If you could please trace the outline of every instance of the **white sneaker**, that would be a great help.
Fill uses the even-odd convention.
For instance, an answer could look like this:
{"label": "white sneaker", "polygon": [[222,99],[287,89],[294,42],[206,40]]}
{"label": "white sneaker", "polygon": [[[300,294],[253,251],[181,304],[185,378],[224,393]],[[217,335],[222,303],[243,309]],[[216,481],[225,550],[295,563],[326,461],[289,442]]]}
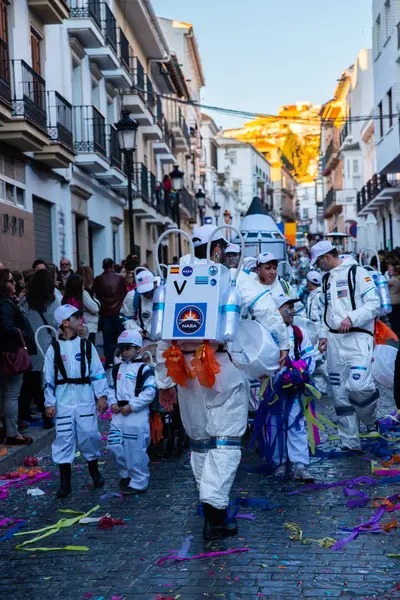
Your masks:
{"label": "white sneaker", "polygon": [[282,479],[286,477],[287,471],[287,465],[288,464],[284,463],[275,468],[274,473],[273,473],[275,477],[279,478],[277,479]]}
{"label": "white sneaker", "polygon": [[309,471],[305,465],[301,463],[297,463],[294,471],[293,478],[296,480],[302,481],[308,483],[314,483],[314,478]]}

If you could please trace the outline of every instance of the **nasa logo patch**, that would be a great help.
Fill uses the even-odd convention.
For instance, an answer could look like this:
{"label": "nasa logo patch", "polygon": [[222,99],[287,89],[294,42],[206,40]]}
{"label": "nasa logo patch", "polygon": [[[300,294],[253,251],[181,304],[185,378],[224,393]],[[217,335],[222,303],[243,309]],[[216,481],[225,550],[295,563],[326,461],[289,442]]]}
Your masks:
{"label": "nasa logo patch", "polygon": [[81,353],[77,353],[75,356],[75,360],[79,362],[81,361]]}
{"label": "nasa logo patch", "polygon": [[190,337],[204,337],[206,319],[207,305],[206,303],[190,304],[175,304],[175,315],[173,336],[181,337],[182,335]]}
{"label": "nasa logo patch", "polygon": [[361,374],[357,373],[356,373],[352,375],[353,380],[354,380],[358,381],[361,377]]}
{"label": "nasa logo patch", "polygon": [[209,269],[209,274],[213,276],[217,274],[218,270],[216,266],[211,266]]}
{"label": "nasa logo patch", "polygon": [[190,277],[193,273],[193,268],[191,266],[187,266],[182,269],[182,275],[185,277]]}

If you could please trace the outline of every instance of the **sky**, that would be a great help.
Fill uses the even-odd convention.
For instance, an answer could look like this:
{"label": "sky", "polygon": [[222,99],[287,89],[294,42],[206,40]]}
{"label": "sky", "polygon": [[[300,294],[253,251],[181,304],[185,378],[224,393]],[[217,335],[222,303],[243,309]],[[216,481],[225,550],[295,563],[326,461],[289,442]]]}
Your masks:
{"label": "sky", "polygon": [[[206,81],[206,85],[202,92],[202,102],[209,105],[261,113],[275,114],[279,106],[300,101],[310,101],[315,104],[320,104],[332,98],[337,81],[344,69],[353,64],[360,49],[371,47],[372,27],[371,0],[260,0],[151,0],[158,16],[189,22],[193,25],[199,49]],[[214,118],[218,126],[229,127],[239,127],[245,122],[241,119],[204,110]]]}

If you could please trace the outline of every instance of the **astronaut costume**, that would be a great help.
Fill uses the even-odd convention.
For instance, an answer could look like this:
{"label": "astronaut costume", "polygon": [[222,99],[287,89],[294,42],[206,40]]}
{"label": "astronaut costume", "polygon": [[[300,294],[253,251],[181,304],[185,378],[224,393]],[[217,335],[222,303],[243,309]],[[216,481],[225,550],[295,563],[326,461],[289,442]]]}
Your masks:
{"label": "astronaut costume", "polygon": [[[178,386],[178,397],[182,421],[191,444],[191,465],[205,512],[206,521],[223,529],[230,493],[241,458],[241,438],[246,431],[248,414],[249,384],[244,373],[233,364],[224,346],[213,341],[216,359],[221,366],[220,373],[216,375],[216,381],[211,389],[201,386],[197,379],[189,379],[186,387]],[[253,316],[267,326],[272,323],[281,348],[289,349],[288,337],[282,320],[272,301],[272,296],[256,283],[251,294],[251,283],[253,279],[244,273],[244,284],[240,286],[238,277],[237,288],[243,300],[242,291],[246,290],[247,302],[253,301],[252,312]],[[162,353],[171,344],[163,341],[158,343],[157,352],[156,380],[158,389],[169,389],[175,385],[167,374]],[[195,249],[205,246],[215,226],[205,225],[194,231],[193,238]],[[199,342],[189,341],[178,341],[188,367]],[[226,523],[223,535],[233,535],[237,532],[236,523],[230,529]],[[181,264],[188,264],[188,257],[182,257]],[[217,236],[213,241],[225,242]],[[215,539],[206,535],[204,539]],[[195,263],[206,261],[200,259]]]}
{"label": "astronaut costume", "polygon": [[[296,316],[305,316],[305,308],[302,302],[297,302],[298,296],[293,286],[277,275],[275,281],[271,284],[264,284],[257,276],[257,279],[264,289],[268,289],[271,293],[274,300],[276,300],[284,295],[289,297],[296,301]],[[279,262],[275,255],[269,252],[265,252],[258,255],[257,260],[257,265],[272,262]]]}
{"label": "astronaut costume", "polygon": [[[52,445],[52,457],[55,463],[59,464],[61,476],[64,467],[68,467],[70,484],[70,465],[73,463],[77,447],[88,462],[90,474],[94,480],[95,486],[99,487],[104,484],[97,467],[97,459],[100,454],[100,441],[101,437],[99,432],[95,396],[99,398],[107,395],[107,381],[105,372],[95,347],[88,341],[77,336],[68,340],[61,338],[50,346],[46,352],[44,365],[45,394],[45,407],[56,407],[56,438]],[[76,307],[67,304],[60,307],[55,311],[54,316],[55,321],[59,326],[77,312]],[[83,353],[85,362],[81,362]]]}
{"label": "astronaut costume", "polygon": [[143,270],[138,273],[136,277],[136,290],[129,291],[126,296],[122,308],[125,330],[141,331],[146,334],[144,345],[148,345],[152,343],[151,336],[151,327],[153,304],[153,297],[146,297],[154,289],[154,285],[158,283],[158,278],[151,272],[147,270]]}
{"label": "astronaut costume", "polygon": [[[322,278],[320,272],[312,270],[307,273],[307,280],[318,287],[310,292],[307,299],[306,312],[306,317],[311,321],[316,324],[319,331],[321,326],[321,282]],[[327,367],[326,356],[316,349],[316,366],[313,379],[315,384],[319,391],[323,394],[327,394],[329,380]]]}
{"label": "astronaut costume", "polygon": [[[368,427],[375,430],[379,392],[374,381],[371,368],[374,345],[374,319],[379,316],[380,306],[379,295],[369,272],[358,265],[352,257],[346,256],[339,265],[324,275],[322,286],[321,305],[323,316],[319,338],[328,340],[327,351],[327,359],[330,382],[332,389],[341,441],[344,448],[354,450],[360,449],[360,442],[358,436],[358,418]],[[335,248],[330,242],[324,241],[316,244],[312,249],[312,264]],[[349,316],[353,328],[347,333],[339,333],[338,329],[342,321]],[[354,275],[354,281],[351,280],[352,265],[357,265]],[[355,308],[353,309],[351,292],[353,287]]]}
{"label": "astronaut costume", "polygon": [[[132,410],[129,414],[113,413],[110,428],[107,447],[108,451],[114,455],[121,479],[120,486],[124,495],[129,495],[125,488],[130,488],[136,492],[145,491],[148,485],[150,475],[149,471],[147,450],[150,440],[149,407],[156,395],[155,379],[153,369],[144,363],[141,358],[133,361],[121,362],[113,368],[113,379],[115,375],[115,386],[109,389],[108,398],[109,407],[117,403],[120,408],[128,404]],[[142,339],[140,333],[136,331],[125,331],[119,336],[117,344],[120,349],[125,345],[142,348]]]}

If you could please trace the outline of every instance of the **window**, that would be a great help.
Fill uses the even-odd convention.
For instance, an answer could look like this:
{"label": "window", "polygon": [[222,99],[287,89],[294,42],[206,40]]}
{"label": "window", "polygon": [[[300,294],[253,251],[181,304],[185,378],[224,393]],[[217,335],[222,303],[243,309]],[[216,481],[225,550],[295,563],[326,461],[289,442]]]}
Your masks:
{"label": "window", "polygon": [[31,52],[32,68],[36,73],[41,74],[41,38],[35,30],[31,29]]}
{"label": "window", "polygon": [[354,176],[358,177],[360,174],[359,164],[359,160],[357,159],[353,159],[353,176]]}
{"label": "window", "polygon": [[16,205],[20,207],[25,207],[25,190],[14,185],[10,183],[0,180],[0,198],[5,200],[12,204]]}
{"label": "window", "polygon": [[381,50],[381,20],[380,15],[379,15],[376,21],[375,28],[375,47],[376,51],[375,56],[377,57],[379,54]]}
{"label": "window", "polygon": [[389,128],[393,126],[393,96],[392,89],[390,89],[387,94],[388,114],[389,124]]}
{"label": "window", "polygon": [[384,134],[383,119],[383,105],[381,101],[378,106],[379,125],[379,133],[381,138],[382,138]]}
{"label": "window", "polygon": [[385,40],[388,38],[391,32],[391,9],[390,0],[387,0],[385,4]]}
{"label": "window", "polygon": [[309,209],[307,208],[303,208],[303,217],[302,217],[304,220],[309,218]]}

